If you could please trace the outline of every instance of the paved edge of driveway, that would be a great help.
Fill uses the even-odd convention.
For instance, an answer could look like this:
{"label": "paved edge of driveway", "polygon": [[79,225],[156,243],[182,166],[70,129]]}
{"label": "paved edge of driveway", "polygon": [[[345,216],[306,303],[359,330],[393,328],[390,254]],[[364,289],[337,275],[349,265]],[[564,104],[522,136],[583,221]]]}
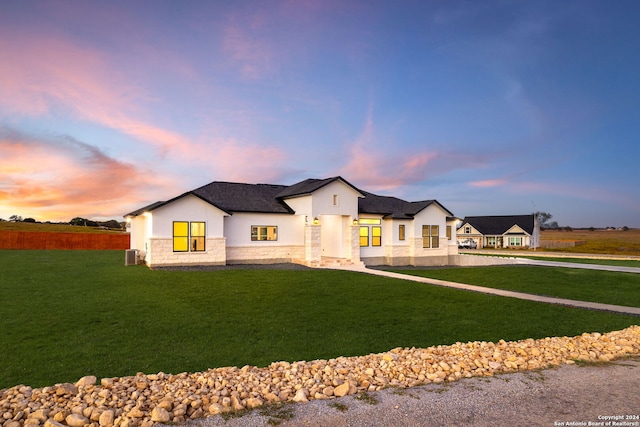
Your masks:
{"label": "paved edge of driveway", "polygon": [[577,263],[557,261],[552,261],[538,260],[523,258],[516,258],[515,261],[520,265],[529,265],[544,266],[570,268],[584,269],[608,271],[640,274],[640,268],[636,267],[616,266],[611,265],[593,264]]}
{"label": "paved edge of driveway", "polygon": [[[404,280],[409,280],[422,283],[494,295],[551,304],[605,311],[631,315],[640,316],[640,308],[583,301],[551,297],[544,296],[491,288],[441,280],[392,272],[383,270],[370,269],[366,267],[358,267],[346,266],[340,269],[357,272],[382,276]],[[570,267],[563,263],[559,263],[561,267]],[[636,269],[639,274],[640,269]]]}

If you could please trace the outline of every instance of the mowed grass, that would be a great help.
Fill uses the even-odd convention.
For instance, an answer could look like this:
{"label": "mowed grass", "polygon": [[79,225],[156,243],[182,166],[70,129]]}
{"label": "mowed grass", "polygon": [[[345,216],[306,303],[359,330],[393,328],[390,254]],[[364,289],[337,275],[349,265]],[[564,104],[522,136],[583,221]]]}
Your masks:
{"label": "mowed grass", "polygon": [[35,387],[76,380],[85,375],[95,375],[99,378],[161,372],[172,373],[200,371],[215,367],[252,365],[265,366],[274,361],[311,360],[382,352],[397,347],[421,347],[479,340],[490,341],[577,335],[587,331],[606,332],[639,323],[637,317],[556,306],[480,294],[357,273],[327,270],[282,271],[270,270],[170,271],[150,270],[144,266],[124,267],[124,251],[6,251],[0,252],[0,389],[26,383]]}
{"label": "mowed grass", "polygon": [[554,267],[514,266],[489,266],[422,270],[408,270],[394,269],[393,271],[425,277],[487,287],[569,299],[635,307],[640,307],[640,274],[599,271]]}

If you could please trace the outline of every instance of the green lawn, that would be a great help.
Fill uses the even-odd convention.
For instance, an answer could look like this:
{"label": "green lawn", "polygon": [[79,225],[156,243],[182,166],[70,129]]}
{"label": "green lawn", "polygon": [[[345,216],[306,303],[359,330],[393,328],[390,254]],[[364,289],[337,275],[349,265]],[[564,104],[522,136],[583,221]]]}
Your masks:
{"label": "green lawn", "polygon": [[599,271],[554,267],[514,266],[491,266],[487,267],[474,267],[443,269],[417,270],[408,270],[394,269],[393,271],[426,277],[493,288],[578,300],[636,307],[640,307],[640,274]]}
{"label": "green lawn", "polygon": [[124,251],[0,251],[0,389],[19,384],[42,386],[76,379],[90,374],[102,377],[133,375],[137,373],[200,371],[219,366],[266,365],[273,361],[289,361],[359,355],[385,351],[398,346],[420,347],[478,340],[489,341],[576,335],[586,331],[608,332],[639,323],[636,317],[549,305],[462,291],[357,273],[326,270],[285,271],[267,270],[224,270],[212,272],[167,271],[151,270],[143,266],[124,267]]}

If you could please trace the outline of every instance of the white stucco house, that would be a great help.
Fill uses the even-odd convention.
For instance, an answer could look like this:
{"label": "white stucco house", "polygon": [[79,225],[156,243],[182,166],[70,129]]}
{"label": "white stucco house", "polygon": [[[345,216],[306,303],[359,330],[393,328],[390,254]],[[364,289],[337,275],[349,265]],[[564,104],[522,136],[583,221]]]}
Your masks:
{"label": "white stucco house", "polygon": [[377,265],[449,265],[458,253],[455,225],[457,218],[436,200],[409,202],[394,197],[380,196],[360,190],[339,176],[325,179],[308,179],[290,186],[282,185],[214,182],[165,201],[154,203],[125,215],[130,228],[131,249],[138,251],[141,260],[151,267],[172,266],[243,264],[292,262],[314,267],[329,263]]}
{"label": "white stucco house", "polygon": [[534,249],[539,247],[540,237],[540,227],[536,214],[529,214],[527,215],[478,216],[469,216],[464,218],[457,232],[457,239],[462,240],[472,239],[475,242],[478,249],[486,247],[499,248],[515,248],[517,249],[528,248]]}

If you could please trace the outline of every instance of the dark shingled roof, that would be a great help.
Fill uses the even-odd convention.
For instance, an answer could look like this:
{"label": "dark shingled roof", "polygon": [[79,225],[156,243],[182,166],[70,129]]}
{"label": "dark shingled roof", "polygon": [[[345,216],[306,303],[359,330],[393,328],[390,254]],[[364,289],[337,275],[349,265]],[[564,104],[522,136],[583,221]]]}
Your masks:
{"label": "dark shingled roof", "polygon": [[306,195],[310,194],[319,189],[337,180],[340,180],[357,192],[362,193],[361,191],[339,176],[334,177],[323,179],[307,179],[296,184],[286,187],[277,197],[282,199]]}
{"label": "dark shingled roof", "polygon": [[131,212],[124,216],[136,216],[140,215],[145,212],[150,211],[165,204],[167,202],[163,201],[158,201],[132,212]]}
{"label": "dark shingled roof", "polygon": [[512,226],[517,225],[531,235],[533,234],[534,228],[534,217],[533,213],[528,215],[493,216],[476,216],[464,217],[463,224],[467,223],[474,227],[479,232],[484,235],[501,235],[507,232]]}
{"label": "dark shingled roof", "polygon": [[358,199],[358,209],[360,213],[378,214],[388,218],[399,219],[410,219],[424,209],[434,203],[441,207],[449,215],[454,215],[435,200],[409,202],[393,197],[376,195],[358,189],[342,178],[338,176],[325,179],[308,179],[290,186],[266,184],[253,184],[222,182],[216,181],[180,195],[168,201],[154,203],[132,212],[124,216],[137,216],[147,211],[151,211],[181,198],[192,195],[230,214],[237,212],[272,213],[293,214],[293,210],[285,203],[285,199],[309,194],[337,180],[341,181],[363,196]]}
{"label": "dark shingled roof", "polygon": [[414,202],[409,202],[395,197],[387,196],[381,196],[363,191],[360,192],[366,197],[359,199],[359,213],[378,214],[383,215],[384,217],[396,219],[410,219],[424,209],[434,203],[439,206],[451,216],[454,215],[435,200],[429,200]]}
{"label": "dark shingled roof", "polygon": [[285,204],[277,198],[279,194],[288,187],[283,185],[259,184],[252,184],[221,182],[213,182],[190,192],[206,201],[227,212],[283,213],[290,214],[294,212]]}

